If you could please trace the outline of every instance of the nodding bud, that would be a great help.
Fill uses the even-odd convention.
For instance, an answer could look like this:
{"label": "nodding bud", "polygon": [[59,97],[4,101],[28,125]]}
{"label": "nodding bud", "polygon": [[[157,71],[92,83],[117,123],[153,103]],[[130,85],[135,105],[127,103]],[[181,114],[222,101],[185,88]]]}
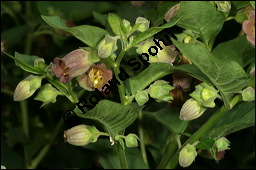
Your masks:
{"label": "nodding bud", "polygon": [[206,108],[202,106],[199,102],[192,98],[191,98],[185,102],[182,107],[180,111],[180,117],[178,117],[182,120],[185,120],[186,121],[195,119],[201,116],[206,110]]}
{"label": "nodding bud", "polygon": [[195,159],[197,155],[196,148],[192,145],[188,144],[182,148],[179,154],[179,162],[180,166],[185,167],[187,167],[191,165]]}
{"label": "nodding bud", "polygon": [[151,84],[149,88],[149,92],[150,96],[158,101],[167,101],[167,102],[171,100],[173,100],[173,98],[170,93],[170,91],[174,89],[175,88],[167,83],[169,82],[162,80],[158,80],[156,81],[152,84]]}
{"label": "nodding bud", "polygon": [[130,34],[132,30],[132,27],[130,26],[130,22],[124,19],[123,20],[123,25],[125,29],[125,33],[128,34]]}
{"label": "nodding bud", "polygon": [[56,101],[57,94],[58,95],[63,95],[62,93],[53,87],[52,86],[51,84],[47,83],[46,85],[42,86],[39,92],[35,98],[33,99],[38,100],[44,102],[43,106],[44,105],[50,103],[55,103]]}
{"label": "nodding bud", "polygon": [[166,21],[167,22],[168,22],[173,18],[175,17],[177,13],[180,8],[180,3],[179,3],[175,5],[170,8],[166,13],[164,17],[164,18]]}
{"label": "nodding bud", "polygon": [[215,1],[216,4],[218,8],[217,9],[218,11],[225,12],[229,12],[231,9],[231,5],[230,1]]}
{"label": "nodding bud", "polygon": [[214,87],[207,84],[208,83],[203,82],[195,87],[197,89],[192,93],[189,95],[194,98],[196,100],[201,104],[206,107],[210,107],[211,108],[215,107],[215,105],[214,101],[216,98],[220,98],[219,94],[218,93],[219,91],[214,88]]}
{"label": "nodding bud", "polygon": [[86,72],[93,63],[90,60],[91,51],[87,51],[83,49],[77,49],[67,54],[64,58],[60,59],[61,58],[55,58],[54,61],[55,66],[52,69],[56,77],[60,78],[60,81],[64,83],[70,82],[72,79],[73,78],[78,76]]}
{"label": "nodding bud", "polygon": [[43,77],[35,76],[33,75],[29,75],[29,76],[20,82],[19,83],[16,88],[14,92],[14,101],[21,101],[26,99],[33,95],[36,90],[41,86],[41,81]]}
{"label": "nodding bud", "polygon": [[143,17],[138,17],[136,20],[134,27],[134,29],[135,27],[137,31],[138,29],[138,31],[143,32],[149,28],[150,21]]}
{"label": "nodding bud", "polygon": [[117,46],[117,42],[118,36],[113,37],[107,34],[106,34],[104,39],[99,43],[98,48],[98,56],[101,58],[106,58],[113,54],[117,49],[118,48]]}
{"label": "nodding bud", "polygon": [[125,138],[125,142],[127,147],[138,147],[138,141],[139,139],[137,135],[135,134],[129,133],[131,134],[128,134]]}
{"label": "nodding bud", "polygon": [[242,91],[242,95],[243,101],[254,101],[255,99],[255,89],[251,87],[248,87]]}
{"label": "nodding bud", "polygon": [[145,104],[149,99],[147,90],[143,90],[145,91],[138,91],[136,94],[135,99],[137,102],[139,106],[141,106]]}
{"label": "nodding bud", "polygon": [[215,144],[218,150],[218,151],[222,151],[230,149],[229,146],[230,146],[230,142],[228,141],[229,140],[224,137],[223,137],[219,138],[219,139],[215,141]]}
{"label": "nodding bud", "polygon": [[72,128],[65,131],[64,132],[64,141],[67,142],[72,145],[79,146],[83,146],[89,144],[87,143],[92,143],[96,142],[100,134],[100,133],[96,128],[95,126],[82,125],[78,125],[73,127]]}

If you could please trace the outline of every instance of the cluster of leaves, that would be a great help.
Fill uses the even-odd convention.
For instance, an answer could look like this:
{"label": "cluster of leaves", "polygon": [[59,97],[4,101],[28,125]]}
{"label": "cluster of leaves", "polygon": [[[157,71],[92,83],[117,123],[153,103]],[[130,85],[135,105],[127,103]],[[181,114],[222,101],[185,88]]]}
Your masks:
{"label": "cluster of leaves", "polygon": [[[242,102],[233,107],[234,96],[251,84],[253,77],[248,75],[254,64],[255,48],[248,41],[245,35],[237,36],[242,24],[237,21],[230,23],[229,18],[235,16],[251,4],[250,2],[231,2],[231,10],[227,12],[218,11],[211,2],[202,2],[182,1],[182,2],[148,2],[140,7],[132,6],[129,1],[124,3],[98,2],[102,4],[91,2],[45,2],[27,3],[25,7],[28,11],[23,16],[26,26],[20,24],[16,14],[22,9],[11,9],[7,3],[1,3],[1,8],[16,22],[17,26],[2,33],[2,37],[7,43],[9,48],[18,44],[26,33],[26,43],[23,54],[16,52],[14,56],[8,54],[20,68],[27,72],[41,76],[67,97],[69,101],[59,97],[57,103],[43,106],[44,112],[48,113],[42,122],[37,114],[29,116],[35,130],[31,128],[32,138],[25,127],[24,116],[27,108],[27,103],[21,102],[21,109],[23,128],[16,127],[11,123],[5,123],[4,134],[6,138],[12,139],[14,143],[3,142],[13,147],[18,143],[24,144],[25,155],[24,160],[26,167],[35,168],[41,159],[40,154],[45,154],[44,150],[48,150],[58,134],[63,134],[63,123],[68,127],[83,123],[94,125],[110,134],[113,140],[116,135],[124,135],[130,132],[138,134],[140,141],[140,148],[127,148],[119,141],[125,149],[119,148],[119,142],[114,142],[117,147],[117,154],[114,147],[110,145],[109,138],[99,138],[96,143],[86,145],[82,149],[94,151],[94,153],[86,154],[77,148],[69,147],[63,144],[55,144],[59,150],[69,149],[59,158],[60,164],[68,157],[69,153],[77,154],[69,167],[75,166],[78,161],[80,166],[85,159],[89,167],[92,160],[91,154],[100,155],[100,160],[92,166],[100,166],[104,168],[156,168],[174,168],[177,163],[178,152],[188,142],[192,144],[200,139],[195,148],[211,151],[213,157],[217,160],[215,151],[214,140],[248,127],[254,126],[255,122],[254,107],[254,102]],[[41,38],[34,43],[47,40],[46,34],[51,36],[54,43],[53,47],[47,46],[47,53],[41,52],[38,56],[46,55],[45,61],[51,62],[56,55],[62,56],[74,49],[85,45],[97,50],[99,42],[103,39],[106,34],[119,36],[121,44],[118,44],[117,58],[112,61],[103,59],[100,61],[113,66],[114,74],[118,80],[119,67],[125,68],[130,77],[126,80],[105,99],[98,102],[95,107],[84,114],[75,104],[80,100],[86,100],[95,92],[89,92],[77,86],[74,80],[70,84],[61,83],[58,78],[54,77],[48,67],[47,68],[34,65],[34,61],[40,57],[29,54],[37,54],[32,48],[32,38]],[[165,102],[159,103],[153,99],[148,101],[144,106],[139,106],[134,100],[136,93],[145,89],[157,80],[164,79],[170,82],[172,74],[179,71],[186,73],[194,78],[194,82],[199,80],[215,87],[220,93],[222,101],[218,100],[215,108],[207,110],[199,120],[188,122],[179,119],[180,105],[171,107]],[[140,43],[152,37],[161,38],[167,30],[172,30],[177,37],[169,37],[177,49],[190,60],[192,64],[178,65],[178,58],[173,65],[166,63],[151,63],[148,67],[144,66],[134,72],[127,62],[132,58],[138,56],[134,49]],[[135,32],[130,40],[122,19],[125,19],[133,23],[140,14],[151,21],[151,27],[142,32]],[[227,113],[220,117],[197,138],[186,138],[196,132],[198,126],[206,125],[205,121],[223,110]],[[180,8],[175,18],[164,24],[164,16],[167,10],[178,3],[180,3]],[[194,43],[185,43],[179,37],[185,30],[189,30],[196,39]],[[77,117],[73,117],[64,123],[61,115],[68,109],[72,109]],[[40,133],[40,129],[44,135],[51,132],[59,118],[59,123],[50,138],[46,138]],[[36,6],[40,15],[31,15],[30,5]],[[69,27],[67,21],[61,18],[70,18],[73,22],[82,25]],[[7,72],[3,75],[6,84],[11,79]],[[12,167],[7,157],[1,164]],[[230,29],[234,25],[240,28],[232,32],[224,29]],[[47,125],[48,119],[52,121],[49,130],[45,130]],[[71,36],[77,39],[76,43],[70,43]],[[56,106],[62,102],[68,104],[60,108]],[[128,165],[123,165],[120,159],[124,158]],[[92,16],[96,22],[88,22]],[[183,96],[187,99],[189,95],[187,91]],[[33,159],[32,164],[29,164],[28,158]],[[7,65],[0,68],[5,72]],[[5,150],[4,154],[8,155],[9,150]],[[19,69],[18,77],[23,73]],[[8,146],[1,146],[1,151]],[[17,162],[23,160],[18,156]],[[194,84],[190,92],[196,88]],[[17,6],[23,7],[18,1]],[[20,80],[16,77],[15,84]],[[116,13],[104,14],[111,11]],[[61,136],[58,143],[62,143]],[[61,54],[57,51],[66,51]],[[51,144],[46,144],[48,139]],[[23,166],[22,163],[15,165]],[[29,99],[29,103],[34,101]],[[56,118],[50,114],[55,114]]]}

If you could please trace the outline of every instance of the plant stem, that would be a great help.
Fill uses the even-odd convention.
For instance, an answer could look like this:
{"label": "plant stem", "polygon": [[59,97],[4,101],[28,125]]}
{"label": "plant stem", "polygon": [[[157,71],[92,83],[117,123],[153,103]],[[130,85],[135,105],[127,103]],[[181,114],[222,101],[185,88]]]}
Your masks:
{"label": "plant stem", "polygon": [[24,100],[20,102],[21,111],[22,117],[22,122],[23,130],[26,136],[29,137],[29,133],[28,118],[28,113],[27,104],[27,100]]}
{"label": "plant stem", "polygon": [[120,63],[125,53],[125,52],[126,51],[122,50],[117,58],[116,63],[115,65],[114,63],[114,67],[113,70],[114,68],[115,78],[120,82],[120,86],[118,83],[117,87],[118,85],[118,89],[120,97],[121,103],[125,105],[126,103],[124,88],[123,82],[120,79],[118,75],[119,75],[120,71],[119,67],[120,65]]}
{"label": "plant stem", "polygon": [[11,97],[13,97],[14,92],[10,90],[1,88],[1,93],[5,94]]}
{"label": "plant stem", "polygon": [[116,145],[117,154],[119,159],[119,160],[121,168],[122,169],[128,169],[127,161],[126,160],[126,156],[124,151],[122,147],[118,142]]}
{"label": "plant stem", "polygon": [[[178,154],[181,149],[187,144],[192,144],[199,140],[219,119],[226,113],[229,111],[224,105],[205,123],[205,124],[188,139],[179,150],[177,150],[173,157],[170,159],[169,155],[168,157],[169,151],[167,151],[167,154],[163,157],[162,161],[166,162],[165,163],[158,166],[158,168],[163,169],[171,169],[175,168],[178,163]],[[233,107],[242,100],[241,96],[240,95],[236,95],[232,100],[230,103],[231,103]]]}
{"label": "plant stem", "polygon": [[41,161],[44,157],[50,148],[52,144],[54,141],[54,140],[57,136],[60,130],[63,125],[63,122],[65,122],[61,119],[60,119],[52,134],[51,139],[50,137],[50,141],[47,145],[46,144],[43,148],[39,153],[35,159],[33,160],[31,164],[28,168],[29,169],[35,169],[37,166]]}
{"label": "plant stem", "polygon": [[148,166],[147,156],[145,146],[144,140],[143,125],[143,119],[142,108],[139,112],[138,123],[139,123],[138,128],[139,137],[140,141],[139,139],[140,144],[140,148],[142,156],[143,159],[147,166]]}

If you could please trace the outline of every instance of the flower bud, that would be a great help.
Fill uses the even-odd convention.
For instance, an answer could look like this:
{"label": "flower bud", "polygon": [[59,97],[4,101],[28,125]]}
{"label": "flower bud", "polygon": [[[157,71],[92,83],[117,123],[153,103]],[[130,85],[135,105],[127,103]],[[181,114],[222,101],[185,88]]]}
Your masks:
{"label": "flower bud", "polygon": [[182,148],[179,154],[179,162],[180,166],[185,167],[187,167],[191,165],[195,159],[197,155],[196,149],[193,145],[187,144],[186,146]]}
{"label": "flower bud", "polygon": [[138,29],[138,31],[143,32],[149,28],[150,21],[143,17],[138,17],[136,20],[134,27],[134,29],[135,27],[137,31]]}
{"label": "flower bud", "polygon": [[170,8],[166,13],[164,17],[164,19],[167,21],[165,22],[170,22],[171,19],[175,17],[180,7],[180,3],[179,3],[175,5]]}
{"label": "flower bud", "polygon": [[162,80],[158,80],[156,81],[151,85],[150,85],[149,89],[149,93],[151,97],[157,99],[155,100],[164,101],[168,101],[173,100],[173,98],[170,94],[170,91],[174,89],[175,88],[170,85],[169,85],[167,81]]}
{"label": "flower bud", "polygon": [[108,57],[116,51],[118,47],[116,46],[118,37],[117,36],[115,37],[109,36],[111,35],[106,34],[105,38],[99,43],[98,48],[98,56],[101,58],[106,58]]}
{"label": "flower bud", "polygon": [[215,2],[217,5],[218,9],[216,10],[223,12],[229,12],[231,9],[231,5],[230,1],[215,1]]}
{"label": "flower bud", "polygon": [[199,102],[192,98],[191,98],[185,102],[182,107],[180,111],[180,117],[178,117],[182,120],[185,120],[186,121],[195,119],[201,116],[206,110],[206,108],[202,106]]}
{"label": "flower bud", "polygon": [[211,108],[215,107],[214,99],[219,98],[221,97],[218,94],[218,90],[211,86],[206,83],[202,83],[194,87],[197,89],[192,93],[189,95],[194,98],[196,100],[201,104],[206,107],[210,107]]}
{"label": "flower bud", "polygon": [[131,134],[128,134],[125,138],[125,142],[127,147],[138,147],[138,141],[136,140],[139,140],[138,136],[135,134],[129,133]]}
{"label": "flower bud", "polygon": [[14,92],[14,101],[21,101],[26,99],[33,95],[36,90],[41,86],[41,81],[43,77],[36,76],[32,75],[29,75],[29,76],[20,82],[17,86]]}
{"label": "flower bud", "polygon": [[109,84],[109,82],[112,78],[112,72],[111,70],[107,70],[106,66],[104,63],[100,63],[102,64],[99,64],[91,66],[89,70],[84,74],[78,77],[77,79],[80,86],[87,90],[92,91],[96,88],[100,91],[104,91],[105,88],[103,87],[108,84]]}
{"label": "flower bud", "polygon": [[47,68],[47,64],[46,66],[45,62],[43,58],[39,58],[35,60],[34,63],[34,67],[40,68],[41,70],[45,70]]}
{"label": "flower bud", "polygon": [[246,37],[249,42],[254,46],[255,46],[255,11],[253,11],[253,13],[251,15],[249,20],[245,20],[242,25],[242,29],[247,35]]}
{"label": "flower bud", "polygon": [[123,25],[125,29],[125,31],[128,35],[132,30],[132,27],[130,26],[130,22],[124,19],[123,20]]}
{"label": "flower bud", "polygon": [[60,78],[60,81],[64,83],[70,82],[72,78],[76,77],[86,72],[93,63],[93,62],[90,61],[90,58],[91,52],[83,49],[76,49],[68,54],[63,58],[62,59],[58,58],[55,58],[54,61],[55,65],[52,70],[56,76],[56,77]]}
{"label": "flower bud", "polygon": [[248,87],[242,91],[242,95],[243,101],[254,101],[255,99],[255,89],[251,87]]}
{"label": "flower bud", "polygon": [[72,128],[65,131],[64,132],[64,141],[67,142],[72,145],[79,146],[87,145],[88,143],[92,143],[96,142],[100,134],[100,133],[96,128],[95,126],[82,125],[78,125],[73,127]]}
{"label": "flower bud", "polygon": [[135,95],[135,100],[136,100],[139,106],[141,106],[145,104],[149,99],[147,90],[143,90],[145,91],[141,91],[137,92],[136,97]]}
{"label": "flower bud", "polygon": [[173,45],[165,46],[165,44],[160,40],[154,39],[147,39],[147,40],[137,45],[138,49],[135,51],[139,54],[145,53],[149,53],[149,63],[160,62],[168,63],[172,65],[172,64],[175,60],[178,54],[178,51],[175,51],[175,46]]}
{"label": "flower bud", "polygon": [[230,149],[229,146],[230,146],[230,142],[224,137],[219,138],[217,141],[215,141],[216,148],[217,146],[218,151],[222,151]]}
{"label": "flower bud", "polygon": [[56,89],[52,87],[52,85],[48,83],[47,84],[41,87],[41,89],[37,95],[34,99],[37,100],[44,102],[43,106],[44,105],[50,103],[55,103],[56,101],[57,94],[58,95],[62,95],[62,93]]}

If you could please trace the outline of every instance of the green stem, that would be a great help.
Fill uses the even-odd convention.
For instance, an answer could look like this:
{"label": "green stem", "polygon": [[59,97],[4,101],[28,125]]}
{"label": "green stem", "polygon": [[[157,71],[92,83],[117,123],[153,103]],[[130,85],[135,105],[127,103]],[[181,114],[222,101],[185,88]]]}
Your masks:
{"label": "green stem", "polygon": [[144,140],[143,125],[143,121],[142,108],[139,112],[138,123],[139,123],[138,128],[139,137],[140,141],[139,139],[140,144],[140,148],[142,156],[143,159],[147,166],[148,166],[147,156],[146,151]]}
{"label": "green stem", "polygon": [[114,67],[113,70],[114,68],[115,77],[120,83],[121,84],[116,86],[118,86],[119,96],[120,94],[120,99],[122,104],[126,105],[126,102],[125,95],[123,82],[120,79],[118,75],[120,72],[120,71],[119,67],[122,59],[125,53],[125,52],[126,51],[122,50],[117,58],[115,65],[114,63]]}
{"label": "green stem", "polygon": [[64,122],[62,119],[60,119],[56,127],[55,128],[53,133],[50,139],[50,141],[47,145],[46,144],[43,148],[39,153],[35,159],[33,160],[31,164],[28,168],[29,169],[35,169],[37,166],[41,161],[44,157],[50,148],[52,144],[57,136],[60,130],[63,125],[63,121]]}
{"label": "green stem", "polygon": [[116,147],[117,153],[119,160],[121,168],[122,169],[128,169],[128,167],[125,154],[124,150],[120,144],[118,143],[117,142]]}
{"label": "green stem", "polygon": [[28,118],[28,113],[27,104],[27,100],[24,100],[20,102],[21,111],[22,117],[22,124],[23,130],[26,136],[29,137],[29,133]]}
{"label": "green stem", "polygon": [[[229,111],[224,105],[205,123],[205,124],[188,139],[179,150],[177,150],[173,157],[170,160],[168,154],[166,154],[163,158],[163,159],[166,163],[158,167],[158,168],[162,169],[167,168],[167,169],[171,169],[175,168],[178,163],[178,154],[179,152],[187,143],[192,144],[199,140],[219,119],[226,113]],[[231,102],[232,106],[233,107],[242,100],[240,95],[236,95],[232,100]]]}

